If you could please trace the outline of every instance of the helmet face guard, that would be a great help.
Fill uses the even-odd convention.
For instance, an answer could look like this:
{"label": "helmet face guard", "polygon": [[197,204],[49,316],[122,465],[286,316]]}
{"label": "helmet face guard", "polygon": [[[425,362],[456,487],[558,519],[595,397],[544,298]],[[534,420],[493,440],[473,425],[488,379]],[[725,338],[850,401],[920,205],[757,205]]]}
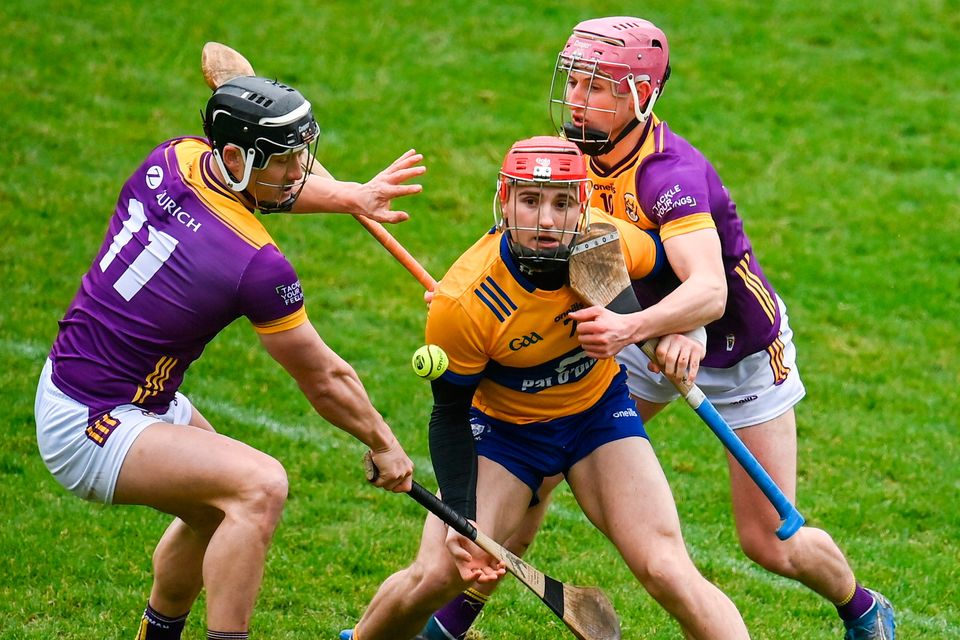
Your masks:
{"label": "helmet face guard", "polygon": [[[289,210],[301,192],[309,174],[318,143],[319,128],[313,116],[310,103],[295,89],[269,79],[252,77],[239,77],[229,81],[217,89],[208,102],[204,116],[204,129],[211,144],[215,161],[229,187],[236,192],[246,191],[260,210],[264,212]],[[287,156],[286,163],[299,162],[302,166],[302,177],[294,184],[274,183],[257,179],[259,198],[248,190],[253,170],[264,171],[275,156]],[[237,147],[243,156],[243,173],[238,179],[224,165],[223,154],[226,147]],[[275,199],[263,198],[263,192],[276,191]]]}
{"label": "helmet face guard", "polygon": [[[284,212],[290,210],[300,195],[311,173],[317,147],[315,140],[311,148],[307,146],[299,147],[285,153],[279,153],[268,156],[268,165],[272,159],[273,167],[279,176],[287,176],[293,173],[290,168],[293,165],[300,165],[300,178],[292,182],[283,181],[277,182],[268,181],[267,177],[263,174],[258,174],[253,181],[255,189],[247,189],[246,193],[254,202],[255,207],[263,213]],[[249,173],[245,170],[245,176]]]}
{"label": "helmet face guard", "polygon": [[[588,156],[603,155],[608,152],[635,127],[648,119],[669,75],[669,55],[666,37],[663,32],[650,22],[636,18],[613,17],[585,21],[577,25],[557,59],[551,84],[550,97],[550,115],[556,129],[578,145]],[[615,113],[617,109],[601,109],[590,106],[590,90],[585,94],[584,103],[570,103],[567,98],[567,86],[571,74],[582,75],[588,79],[591,88],[597,80],[611,83],[612,94],[618,99],[632,97],[635,120],[625,127],[615,139],[611,139],[612,132],[588,128],[586,124],[578,125],[567,119],[571,108],[581,109],[586,112]],[[643,80],[650,83],[652,91],[645,105],[641,104],[636,85]]]}
{"label": "helmet face guard", "polygon": [[494,209],[494,217],[497,227],[506,234],[511,253],[525,272],[551,271],[567,265],[571,248],[588,224],[590,182],[587,177],[585,159],[575,144],[562,139],[546,135],[516,142],[508,152],[499,173]]}

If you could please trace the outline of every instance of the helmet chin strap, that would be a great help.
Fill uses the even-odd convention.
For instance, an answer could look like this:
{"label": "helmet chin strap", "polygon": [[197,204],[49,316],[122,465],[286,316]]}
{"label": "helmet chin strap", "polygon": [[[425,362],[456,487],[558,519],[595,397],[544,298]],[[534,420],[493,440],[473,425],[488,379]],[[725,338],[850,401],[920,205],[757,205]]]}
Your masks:
{"label": "helmet chin strap", "polygon": [[649,117],[653,110],[654,105],[658,98],[660,93],[660,88],[653,89],[647,103],[647,107],[641,111],[640,106],[640,100],[637,92],[636,85],[631,79],[629,84],[634,102],[634,112],[639,124],[645,122]]}
{"label": "helmet chin strap", "polygon": [[565,267],[570,251],[569,247],[561,244],[553,251],[546,253],[540,250],[525,247],[509,238],[511,252],[517,260],[521,271],[527,275],[538,273],[552,272]]}
{"label": "helmet chin strap", "polygon": [[627,78],[634,104],[635,119],[628,123],[616,138],[611,140],[609,133],[596,129],[578,127],[571,122],[565,123],[563,129],[565,137],[575,143],[586,156],[601,156],[608,153],[637,126],[646,122],[652,113],[656,101],[660,93],[660,89],[653,89],[645,109],[640,108],[640,100],[632,74]]}
{"label": "helmet chin strap", "polygon": [[586,156],[601,156],[613,150],[619,142],[642,122],[635,118],[628,123],[616,138],[611,140],[608,133],[600,130],[581,127],[576,126],[573,122],[568,122],[563,125],[564,136],[569,140],[575,143]]}
{"label": "helmet chin strap", "polygon": [[232,173],[228,170],[218,149],[214,148],[213,151],[214,159],[223,176],[225,182],[230,189],[237,192],[243,192],[248,185],[250,177],[252,173],[255,150],[251,148],[245,151],[244,172],[242,178],[238,182],[234,179]]}

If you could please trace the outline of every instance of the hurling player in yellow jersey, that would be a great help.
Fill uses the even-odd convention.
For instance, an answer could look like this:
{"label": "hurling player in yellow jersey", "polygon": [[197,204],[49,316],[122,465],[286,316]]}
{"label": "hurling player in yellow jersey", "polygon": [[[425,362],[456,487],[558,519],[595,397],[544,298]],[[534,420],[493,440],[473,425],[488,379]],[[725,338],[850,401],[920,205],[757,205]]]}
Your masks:
{"label": "hurling player in yellow jersey", "polygon": [[[796,492],[796,426],[793,406],[805,395],[785,306],[761,269],[727,189],[707,158],[652,113],[669,75],[669,49],[665,33],[650,22],[636,17],[607,17],[578,23],[558,56],[551,92],[551,115],[566,138],[576,143],[589,158],[593,205],[618,218],[659,233],[669,264],[658,276],[634,285],[644,311],[623,316],[595,307],[572,313],[584,351],[596,357],[615,356],[628,370],[628,385],[645,422],[678,396],[671,383],[658,372],[674,375],[686,370],[792,501]],[[893,608],[884,596],[859,585],[844,555],[827,532],[807,526],[785,542],[775,536],[780,517],[732,456],[729,465],[733,508],[740,544],[747,555],[769,571],[797,580],[833,603],[846,628],[846,640],[894,639],[895,627]],[[422,634],[423,640],[462,639],[487,597],[475,590],[459,596],[437,613]],[[664,334],[685,331],[704,324],[707,336],[706,353],[685,336],[674,333],[659,343],[657,363],[651,363],[634,343]],[[506,546],[519,553],[533,538],[545,499]],[[539,493],[544,498],[551,480]]]}
{"label": "hurling player in yellow jersey", "polygon": [[[592,204],[641,228],[658,231],[670,266],[657,276],[634,287],[644,311],[623,316],[595,307],[572,313],[584,351],[596,357],[615,356],[628,369],[630,390],[645,422],[678,396],[674,387],[656,372],[662,365],[667,373],[690,366],[700,388],[792,501],[796,496],[796,427],[794,407],[804,395],[786,307],[760,267],[735,206],[719,175],[704,155],[652,113],[669,75],[669,47],[664,32],[648,21],[628,16],[591,19],[576,25],[557,59],[550,110],[565,136],[590,156],[589,171],[593,184]],[[844,624],[846,640],[894,639],[894,610],[884,596],[859,585],[842,551],[827,532],[807,525],[785,542],[775,536],[780,518],[746,472],[730,457],[729,467],[733,508],[740,545],[748,556],[769,571],[797,580],[834,604]],[[461,638],[483,600],[466,594],[438,613],[431,626],[443,626],[449,637]],[[671,352],[661,343],[657,363],[650,363],[635,343],[664,333],[684,331],[704,324],[708,338],[702,361],[682,336],[671,336]],[[533,537],[535,509],[510,547],[517,551]],[[424,638],[441,637],[427,629]]]}
{"label": "hurling player in yellow jersey", "polygon": [[[628,268],[635,279],[655,271],[660,248],[654,236],[588,207],[589,187],[583,155],[573,143],[554,137],[538,137],[514,143],[503,162],[497,193],[498,224],[462,255],[440,282],[432,301],[426,327],[427,342],[440,345],[449,356],[449,369],[433,383],[434,405],[430,421],[430,452],[443,500],[498,542],[506,539],[520,523],[544,478],[563,473],[586,516],[611,540],[643,587],[676,619],[688,638],[729,640],[750,637],[734,604],[699,573],[687,555],[670,489],[627,390],[625,374],[613,358],[595,359],[584,353],[568,315],[583,306],[565,281],[570,247],[593,216],[618,225]],[[430,515],[415,562],[384,582],[354,629],[342,632],[341,639],[396,640],[414,638],[436,608],[473,582],[497,581],[504,569],[478,547]]]}

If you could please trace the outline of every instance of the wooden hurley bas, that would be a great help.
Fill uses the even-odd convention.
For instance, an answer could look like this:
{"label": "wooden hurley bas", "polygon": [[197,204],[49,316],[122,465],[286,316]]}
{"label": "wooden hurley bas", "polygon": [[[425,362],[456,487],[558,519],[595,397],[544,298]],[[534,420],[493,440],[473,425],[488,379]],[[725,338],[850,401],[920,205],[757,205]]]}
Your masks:
{"label": "wooden hurley bas", "polygon": [[[543,573],[514,554],[478,529],[464,517],[414,480],[408,495],[459,533],[474,542],[482,549],[505,565],[507,570],[538,597],[562,621],[578,640],[621,640],[621,631],[619,619],[610,601],[601,589],[566,584]],[[372,458],[370,451],[364,454],[363,462],[367,479],[372,482],[378,477],[379,472]]]}
{"label": "wooden hurley bas", "polygon": [[[621,314],[640,311],[641,307],[635,296],[619,242],[619,232],[613,224],[597,223],[591,225],[572,249],[569,264],[569,285],[584,301],[593,306],[602,306]],[[699,387],[684,380],[680,382],[671,380],[683,398],[714,433],[762,491],[777,511],[782,523],[775,533],[782,540],[787,540],[804,525],[804,518],[718,412]],[[652,361],[656,361],[656,346],[659,339],[653,338],[641,343],[640,348]]]}

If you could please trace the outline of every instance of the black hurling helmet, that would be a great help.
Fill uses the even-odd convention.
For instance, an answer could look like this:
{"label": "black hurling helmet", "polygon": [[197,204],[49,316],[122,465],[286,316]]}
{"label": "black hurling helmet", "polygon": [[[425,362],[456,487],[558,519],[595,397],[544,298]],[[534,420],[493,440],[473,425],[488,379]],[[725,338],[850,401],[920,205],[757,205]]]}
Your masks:
{"label": "black hurling helmet", "polygon": [[[313,145],[307,162],[312,163],[318,140],[319,128],[313,116],[311,105],[298,90],[273,80],[260,77],[240,76],[219,86],[208,101],[204,115],[204,130],[212,146],[215,160],[229,187],[234,191],[241,192],[248,188],[252,169],[264,170],[272,156],[287,154],[295,155]],[[290,209],[302,190],[310,170],[309,164],[304,169],[303,179],[283,201],[256,203],[261,211],[285,211]],[[223,163],[223,149],[228,145],[236,146],[244,152],[244,174],[238,179],[230,173]],[[289,193],[287,185],[270,185],[278,188],[278,194]]]}

